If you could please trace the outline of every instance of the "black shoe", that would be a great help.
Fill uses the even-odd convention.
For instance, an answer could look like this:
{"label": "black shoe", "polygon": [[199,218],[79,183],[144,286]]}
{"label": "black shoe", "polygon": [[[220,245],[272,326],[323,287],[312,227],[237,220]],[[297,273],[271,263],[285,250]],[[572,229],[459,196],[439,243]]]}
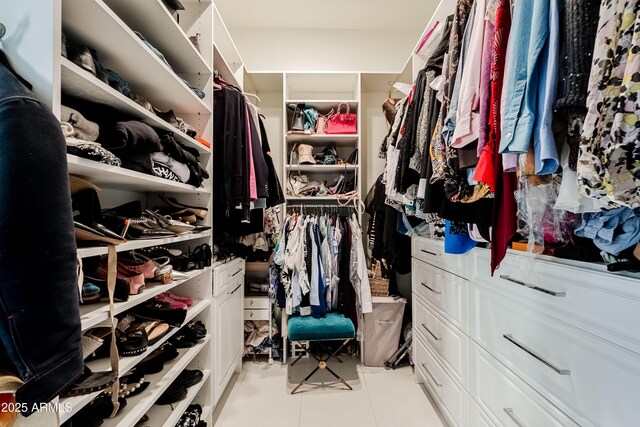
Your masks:
{"label": "black shoe", "polygon": [[168,405],[184,400],[187,396],[187,389],[183,386],[172,384],[160,397],[156,402],[156,404],[161,405]]}
{"label": "black shoe", "polygon": [[154,300],[150,300],[129,310],[130,313],[145,319],[158,320],[165,322],[174,327],[181,327],[185,320],[187,312],[185,309],[174,309],[170,308],[169,304]]}
{"label": "black shoe", "polygon": [[189,388],[197,384],[202,380],[203,376],[203,372],[199,370],[186,370],[181,372],[174,382],[176,384],[180,385],[186,388]]}

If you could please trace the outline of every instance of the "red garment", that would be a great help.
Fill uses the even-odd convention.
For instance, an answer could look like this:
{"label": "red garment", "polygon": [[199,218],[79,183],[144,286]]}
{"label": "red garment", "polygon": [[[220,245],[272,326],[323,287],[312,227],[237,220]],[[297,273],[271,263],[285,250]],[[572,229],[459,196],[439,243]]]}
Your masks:
{"label": "red garment", "polygon": [[500,124],[501,120],[500,112],[506,54],[509,34],[511,27],[511,12],[508,0],[499,0],[496,17],[491,72],[491,108],[490,113],[491,129],[488,143],[484,148],[474,178],[481,182],[486,182],[495,193],[492,234],[491,255],[491,263],[492,275],[504,258],[509,244],[517,230],[517,207],[514,194],[516,190],[517,180],[515,173],[503,172],[502,163],[502,157],[499,153],[501,134]]}

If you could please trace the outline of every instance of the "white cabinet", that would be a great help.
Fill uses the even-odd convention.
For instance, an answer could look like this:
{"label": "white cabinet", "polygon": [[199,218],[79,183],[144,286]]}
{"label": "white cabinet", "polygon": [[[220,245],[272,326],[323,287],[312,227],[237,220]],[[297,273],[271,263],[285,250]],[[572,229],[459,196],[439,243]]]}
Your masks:
{"label": "white cabinet", "polygon": [[[213,320],[214,328],[214,363],[214,395],[216,401],[220,398],[229,382],[236,368],[240,364],[243,351],[244,294],[244,261],[236,260],[231,263],[214,268],[214,291],[218,293],[214,298]],[[225,280],[224,284],[215,283],[218,280]]]}
{"label": "white cabinet", "polygon": [[456,258],[444,254],[443,243],[418,237],[413,237],[413,314],[415,369],[417,380],[425,385],[451,425],[487,426],[568,427],[626,427],[639,424],[640,414],[637,398],[640,387],[640,328],[640,287],[637,279],[608,273],[596,265],[567,261],[555,261],[548,257],[534,257],[510,251],[495,274],[491,276],[489,252],[479,248]]}

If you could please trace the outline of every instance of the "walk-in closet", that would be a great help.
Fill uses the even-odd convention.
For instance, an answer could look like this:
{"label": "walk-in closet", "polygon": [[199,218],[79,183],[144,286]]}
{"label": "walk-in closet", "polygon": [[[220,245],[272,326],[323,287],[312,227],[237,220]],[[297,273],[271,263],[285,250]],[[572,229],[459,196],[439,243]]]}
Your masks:
{"label": "walk-in closet", "polygon": [[640,425],[640,334],[635,322],[640,319],[640,84],[640,2],[631,0],[329,0],[315,3],[249,0],[0,0],[0,427],[249,427],[628,427]]}

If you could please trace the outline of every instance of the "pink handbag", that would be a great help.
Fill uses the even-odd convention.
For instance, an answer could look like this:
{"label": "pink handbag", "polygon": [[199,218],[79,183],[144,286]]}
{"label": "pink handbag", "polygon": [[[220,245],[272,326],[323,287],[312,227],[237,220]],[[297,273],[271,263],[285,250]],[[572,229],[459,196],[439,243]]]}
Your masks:
{"label": "pink handbag", "polygon": [[[337,113],[329,118],[326,131],[327,134],[357,134],[357,118],[356,114],[350,112],[350,107],[348,103],[340,103],[337,109]],[[342,113],[342,105],[346,106],[346,113]]]}
{"label": "pink handbag", "polygon": [[319,115],[319,116],[316,123],[316,134],[326,134],[327,132],[327,128],[329,119],[334,115],[334,111],[333,108],[330,112],[324,115]]}

